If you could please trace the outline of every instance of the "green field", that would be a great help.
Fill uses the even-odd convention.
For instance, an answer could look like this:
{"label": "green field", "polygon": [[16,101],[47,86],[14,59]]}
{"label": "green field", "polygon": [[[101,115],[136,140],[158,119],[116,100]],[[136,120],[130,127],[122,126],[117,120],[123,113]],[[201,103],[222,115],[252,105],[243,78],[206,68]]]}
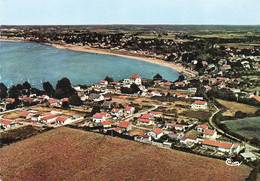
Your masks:
{"label": "green field", "polygon": [[260,139],[260,117],[254,117],[250,118],[246,118],[237,120],[231,120],[223,122],[231,131],[241,135],[242,136],[247,137],[245,138],[251,139],[254,137]]}

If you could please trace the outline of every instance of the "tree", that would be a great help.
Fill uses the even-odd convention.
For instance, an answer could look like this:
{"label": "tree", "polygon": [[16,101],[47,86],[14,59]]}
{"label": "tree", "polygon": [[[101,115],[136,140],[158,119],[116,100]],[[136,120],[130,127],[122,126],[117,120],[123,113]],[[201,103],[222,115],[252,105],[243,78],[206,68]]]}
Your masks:
{"label": "tree", "polygon": [[82,102],[80,98],[77,94],[72,95],[69,99],[69,102],[71,105],[78,106],[82,105]]}
{"label": "tree", "polygon": [[13,87],[9,88],[8,93],[9,97],[12,98],[18,99],[18,98],[20,95],[20,91],[19,86],[11,86]]}
{"label": "tree", "polygon": [[260,116],[260,109],[259,109],[255,112],[255,116]]}
{"label": "tree", "polygon": [[30,90],[31,88],[31,87],[30,83],[26,81],[27,82],[24,82],[22,86],[23,86],[23,90],[24,89]]}
{"label": "tree", "polygon": [[0,83],[0,99],[2,99],[6,97],[7,95],[7,90],[8,90],[4,83]]}
{"label": "tree", "polygon": [[57,98],[62,99],[60,98],[70,97],[75,94],[75,90],[72,88],[70,80],[67,78],[63,78],[57,82],[56,88],[55,95]]}
{"label": "tree", "polygon": [[241,111],[237,111],[235,114],[235,118],[238,118],[239,119],[247,117],[247,113],[245,113]]}
{"label": "tree", "polygon": [[53,87],[50,82],[46,81],[48,82],[43,82],[43,88],[45,92],[48,96],[53,97],[53,96],[55,92],[54,88]]}
{"label": "tree", "polygon": [[158,73],[153,77],[153,79],[154,81],[161,80],[164,78]]}
{"label": "tree", "polygon": [[132,90],[132,94],[137,93],[141,91],[139,87],[138,88],[138,84],[137,86],[134,82],[133,85],[132,83],[130,87]]}
{"label": "tree", "polygon": [[114,79],[112,77],[106,76],[104,80],[106,80],[108,83],[113,82],[114,82]]}

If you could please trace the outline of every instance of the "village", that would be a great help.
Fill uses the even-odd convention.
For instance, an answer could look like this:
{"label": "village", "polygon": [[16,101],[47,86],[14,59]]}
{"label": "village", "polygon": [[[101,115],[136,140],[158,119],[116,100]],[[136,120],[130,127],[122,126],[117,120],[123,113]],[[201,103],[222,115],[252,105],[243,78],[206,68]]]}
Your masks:
{"label": "village", "polygon": [[[244,142],[233,140],[220,133],[211,122],[214,116],[218,111],[213,101],[208,100],[203,96],[197,96],[198,88],[190,86],[192,82],[188,80],[184,80],[180,79],[174,82],[164,80],[159,74],[155,75],[151,85],[151,80],[143,79],[139,74],[134,74],[130,78],[117,82],[108,77],[93,85],[85,87],[81,86],[73,87],[82,104],[76,106],[71,104],[69,98],[58,99],[47,95],[42,95],[38,96],[35,94],[19,96],[19,105],[10,110],[10,106],[16,100],[12,98],[6,98],[1,101],[0,126],[1,133],[18,130],[23,127],[31,126],[43,129],[54,129],[62,126],[66,126],[87,131],[114,136],[157,146],[163,148],[180,150],[210,157],[223,159],[230,158],[236,158],[248,162],[257,160],[257,156],[250,151],[246,146]],[[222,84],[226,81],[215,79]],[[255,99],[255,95],[249,97]],[[9,107],[9,111],[5,109]]]}

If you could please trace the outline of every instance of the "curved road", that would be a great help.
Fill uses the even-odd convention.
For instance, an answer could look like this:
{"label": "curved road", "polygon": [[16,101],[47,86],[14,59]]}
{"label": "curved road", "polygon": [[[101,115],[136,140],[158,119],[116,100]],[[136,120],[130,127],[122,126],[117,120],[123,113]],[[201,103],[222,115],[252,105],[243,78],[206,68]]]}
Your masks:
{"label": "curved road", "polygon": [[209,119],[209,122],[210,126],[211,126],[219,133],[231,139],[235,140],[244,144],[247,150],[258,150],[260,149],[247,143],[239,139],[238,138],[231,135],[223,131],[222,129],[218,128],[216,124],[214,123],[213,118],[215,115],[221,111],[215,104],[214,106],[216,110],[211,116]]}

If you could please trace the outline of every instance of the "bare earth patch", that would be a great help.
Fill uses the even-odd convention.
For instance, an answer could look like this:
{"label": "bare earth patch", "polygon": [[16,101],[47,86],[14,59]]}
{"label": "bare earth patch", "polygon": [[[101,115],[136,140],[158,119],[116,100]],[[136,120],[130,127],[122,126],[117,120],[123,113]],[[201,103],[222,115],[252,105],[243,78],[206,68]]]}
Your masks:
{"label": "bare earth patch", "polygon": [[52,181],[61,180],[157,180],[222,180],[236,181],[245,179],[249,174],[250,170],[247,166],[233,167],[226,166],[224,161],[209,158],[172,150],[161,149],[156,147],[126,140],[68,128],[58,128],[33,137],[0,149],[0,178],[6,181],[11,180],[24,180],[28,181],[35,180],[39,181],[44,180]]}

